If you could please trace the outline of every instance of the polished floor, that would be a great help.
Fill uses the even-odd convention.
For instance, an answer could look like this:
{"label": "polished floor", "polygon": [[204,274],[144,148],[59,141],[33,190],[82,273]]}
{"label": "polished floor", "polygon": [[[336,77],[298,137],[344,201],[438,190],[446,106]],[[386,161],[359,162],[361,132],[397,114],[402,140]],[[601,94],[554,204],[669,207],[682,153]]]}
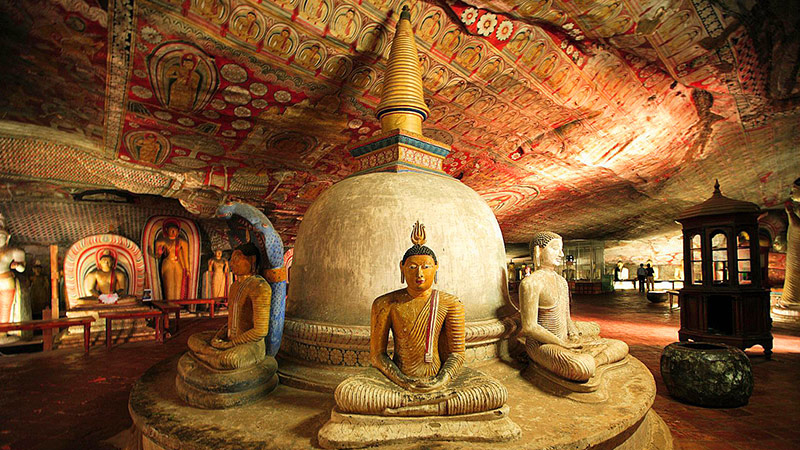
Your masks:
{"label": "polished floor", "polygon": [[[184,351],[190,333],[220,326],[225,319],[182,319],[181,331],[164,345],[151,342],[125,344],[109,350],[95,346],[87,356],[80,350],[67,350],[0,357],[0,450],[112,449],[116,447],[105,441],[131,426],[127,406],[128,392],[135,381],[148,367],[165,358]],[[631,353],[645,363],[656,379],[658,394],[653,407],[669,425],[678,448],[685,450],[768,449],[775,450],[800,448],[800,322],[774,321],[775,345],[773,359],[765,360],[759,347],[748,351],[753,365],[755,388],[749,404],[737,409],[709,409],[685,405],[670,398],[658,372],[661,348],[677,339],[678,310],[670,311],[668,304],[652,304],[635,292],[625,291],[607,295],[575,297],[572,308],[574,319],[599,321],[605,336],[625,340],[630,345]]]}

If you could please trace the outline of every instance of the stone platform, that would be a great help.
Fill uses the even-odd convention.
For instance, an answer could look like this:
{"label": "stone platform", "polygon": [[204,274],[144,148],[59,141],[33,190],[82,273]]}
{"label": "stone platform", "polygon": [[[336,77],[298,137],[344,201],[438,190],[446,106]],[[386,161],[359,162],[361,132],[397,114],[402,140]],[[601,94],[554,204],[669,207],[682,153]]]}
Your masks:
{"label": "stone platform", "polygon": [[[219,411],[191,408],[180,400],[174,388],[177,361],[176,357],[162,361],[151,368],[134,384],[129,401],[129,409],[136,431],[134,435],[143,448],[150,450],[259,448],[264,449],[320,449],[317,433],[331,416],[334,400],[331,394],[303,390],[281,385],[266,397],[246,406]],[[671,434],[659,416],[650,409],[656,393],[653,377],[646,367],[636,359],[630,358],[629,364],[608,373],[608,400],[599,402],[554,394],[541,390],[522,376],[523,367],[499,361],[473,367],[497,379],[507,387],[509,394],[509,416],[522,430],[522,437],[514,442],[488,444],[494,449],[582,449],[595,448],[627,450],[671,450],[673,446]],[[436,449],[486,449],[487,443],[460,442],[436,443]],[[415,444],[381,446],[380,449],[396,449],[420,446]]]}

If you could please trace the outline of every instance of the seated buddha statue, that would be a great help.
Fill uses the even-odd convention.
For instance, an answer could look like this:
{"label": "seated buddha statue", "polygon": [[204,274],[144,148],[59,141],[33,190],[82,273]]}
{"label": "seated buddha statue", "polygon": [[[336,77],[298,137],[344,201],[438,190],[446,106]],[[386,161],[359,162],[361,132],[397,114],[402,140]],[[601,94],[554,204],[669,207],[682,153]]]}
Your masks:
{"label": "seated buddha statue", "polygon": [[[363,374],[352,377],[339,384],[335,392],[336,406],[341,412],[374,415],[423,416],[434,415],[439,416],[475,413],[497,409],[505,404],[508,392],[499,382],[479,372],[464,368],[465,352],[465,311],[463,305],[456,296],[433,288],[438,265],[435,253],[425,245],[424,227],[417,222],[411,237],[413,246],[406,251],[400,263],[402,277],[408,287],[381,296],[374,300],[371,311],[370,346],[370,361],[373,367]],[[387,350],[390,329],[394,338],[394,355],[390,357]]]}
{"label": "seated buddha statue", "polygon": [[89,295],[78,299],[77,305],[96,305],[100,302],[107,304],[131,304],[136,302],[135,298],[127,295],[128,283],[128,279],[124,271],[117,268],[117,256],[113,249],[107,248],[99,249],[95,254],[96,262],[96,268],[90,271],[83,280],[84,289]]}
{"label": "seated buddha statue", "polygon": [[628,346],[623,341],[599,338],[600,326],[593,322],[576,322],[571,320],[568,282],[554,270],[563,257],[563,241],[559,235],[549,232],[539,232],[533,238],[530,245],[535,271],[520,283],[519,294],[522,326],[520,334],[525,340],[527,354],[536,365],[561,379],[576,383],[585,383],[597,374],[599,368],[622,360],[628,353]]}
{"label": "seated buddha statue", "polygon": [[230,266],[237,279],[229,288],[227,325],[216,331],[199,332],[191,336],[188,341],[189,351],[179,359],[176,383],[178,393],[190,405],[203,408],[224,408],[246,404],[270,392],[277,384],[277,363],[274,358],[266,354],[265,338],[269,332],[271,289],[267,281],[255,273],[258,263],[259,252],[255,244],[249,243],[236,248],[231,257]]}

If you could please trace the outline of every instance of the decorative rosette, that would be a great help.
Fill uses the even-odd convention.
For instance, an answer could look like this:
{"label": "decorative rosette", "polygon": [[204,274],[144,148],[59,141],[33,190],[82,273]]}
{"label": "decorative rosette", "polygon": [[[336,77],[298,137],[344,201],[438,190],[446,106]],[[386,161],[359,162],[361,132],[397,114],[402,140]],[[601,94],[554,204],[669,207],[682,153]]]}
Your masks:
{"label": "decorative rosette", "polygon": [[485,13],[479,20],[477,26],[477,30],[479,35],[486,36],[490,36],[494,31],[497,25],[497,15],[490,13]]}
{"label": "decorative rosette", "polygon": [[507,40],[512,34],[514,28],[513,23],[509,20],[505,20],[501,22],[497,30],[496,35],[498,40],[503,41]]}
{"label": "decorative rosette", "polygon": [[461,19],[464,24],[468,26],[473,24],[477,18],[478,14],[477,9],[471,7],[466,9],[462,12]]}

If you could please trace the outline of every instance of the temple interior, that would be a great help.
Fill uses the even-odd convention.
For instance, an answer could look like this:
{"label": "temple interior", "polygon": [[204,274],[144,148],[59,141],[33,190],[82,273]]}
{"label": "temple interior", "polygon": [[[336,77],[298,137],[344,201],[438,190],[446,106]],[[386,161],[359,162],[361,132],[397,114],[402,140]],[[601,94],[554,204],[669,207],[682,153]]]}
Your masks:
{"label": "temple interior", "polygon": [[0,0],[0,357],[0,450],[62,449],[145,450],[356,448],[705,450],[800,449],[800,43],[800,0]]}

